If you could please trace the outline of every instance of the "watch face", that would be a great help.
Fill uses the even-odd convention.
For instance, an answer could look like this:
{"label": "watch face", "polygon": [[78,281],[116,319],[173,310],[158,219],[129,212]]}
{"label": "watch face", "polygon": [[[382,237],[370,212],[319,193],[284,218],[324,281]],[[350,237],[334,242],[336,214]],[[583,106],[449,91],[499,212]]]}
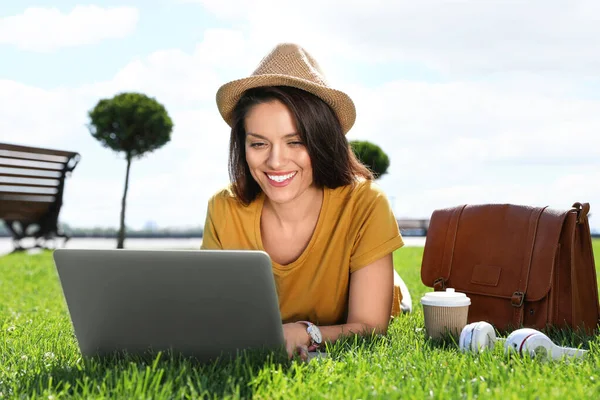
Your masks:
{"label": "watch face", "polygon": [[309,329],[309,333],[312,338],[315,342],[320,344],[322,339],[320,332],[315,326],[311,326]]}

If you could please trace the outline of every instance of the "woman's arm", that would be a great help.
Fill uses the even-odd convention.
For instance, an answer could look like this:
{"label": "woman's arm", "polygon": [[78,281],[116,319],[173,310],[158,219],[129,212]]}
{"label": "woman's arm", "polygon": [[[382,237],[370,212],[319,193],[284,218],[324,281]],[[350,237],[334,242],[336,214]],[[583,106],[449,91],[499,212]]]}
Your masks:
{"label": "woman's arm", "polygon": [[[339,325],[318,326],[321,332],[323,342],[328,341],[333,342],[343,335],[376,333],[383,334],[387,333],[392,308],[393,292],[393,254],[389,254],[370,264],[352,273],[350,279],[348,313],[347,323]],[[284,324],[284,331],[287,341],[288,353],[291,357],[295,349],[304,359],[310,340],[305,325],[300,323]]]}
{"label": "woman's arm", "polygon": [[336,340],[341,334],[354,333],[365,333],[369,334],[373,332],[385,334],[389,324],[392,306],[393,292],[393,263],[392,252],[369,265],[358,270],[351,274],[349,290],[349,298],[347,323],[342,325],[319,327],[325,340]]}

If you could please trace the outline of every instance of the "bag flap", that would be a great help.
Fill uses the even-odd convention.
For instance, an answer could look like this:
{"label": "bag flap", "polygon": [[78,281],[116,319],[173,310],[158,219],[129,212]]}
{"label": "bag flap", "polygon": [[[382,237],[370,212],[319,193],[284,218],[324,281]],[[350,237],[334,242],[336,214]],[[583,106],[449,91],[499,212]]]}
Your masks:
{"label": "bag flap", "polygon": [[425,245],[421,269],[422,283],[432,288],[437,279],[444,278],[447,286],[465,293],[480,294],[510,299],[514,293],[521,290],[525,292],[525,300],[532,301],[539,300],[547,294],[550,288],[561,230],[568,211],[558,211],[550,209],[508,204],[487,204],[483,205],[466,205],[434,211],[431,217]]}
{"label": "bag flap", "polygon": [[446,236],[448,235],[451,216],[460,213],[461,209],[466,206],[461,206],[436,210],[432,213],[427,233],[422,260],[421,271],[421,279],[424,285],[433,288],[435,280],[441,277],[442,267],[443,252],[445,248]]}
{"label": "bag flap", "polygon": [[571,210],[558,210],[546,208],[541,216],[538,226],[529,277],[528,287],[525,298],[526,301],[537,301],[547,295],[551,287],[557,261],[561,233],[567,216]]}

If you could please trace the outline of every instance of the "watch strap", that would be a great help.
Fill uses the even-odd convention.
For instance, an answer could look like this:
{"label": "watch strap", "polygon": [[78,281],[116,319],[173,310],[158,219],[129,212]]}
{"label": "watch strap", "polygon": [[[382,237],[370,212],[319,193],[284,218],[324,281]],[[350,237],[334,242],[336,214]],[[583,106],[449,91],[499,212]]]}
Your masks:
{"label": "watch strap", "polygon": [[321,344],[314,341],[313,337],[309,331],[312,327],[316,327],[317,326],[308,321],[297,321],[300,323],[304,323],[307,327],[307,333],[309,334],[310,342],[311,342],[308,348],[309,353],[318,349],[320,345]]}

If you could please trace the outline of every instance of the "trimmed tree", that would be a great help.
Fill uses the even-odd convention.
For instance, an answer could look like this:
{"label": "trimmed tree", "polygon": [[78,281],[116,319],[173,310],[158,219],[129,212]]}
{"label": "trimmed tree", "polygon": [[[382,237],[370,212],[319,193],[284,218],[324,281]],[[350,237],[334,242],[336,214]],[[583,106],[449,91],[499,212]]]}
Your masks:
{"label": "trimmed tree", "polygon": [[123,152],[127,163],[124,192],[122,199],[120,221],[117,248],[122,249],[124,245],[125,233],[125,213],[131,163],[133,159],[138,158],[163,146],[170,141],[173,123],[164,106],[152,98],[140,93],[131,92],[127,93],[121,93],[109,99],[101,99],[93,109],[88,112],[90,120],[88,128],[92,136],[100,142],[103,146],[113,150],[118,153]]}
{"label": "trimmed tree", "polygon": [[387,173],[387,170],[390,164],[389,158],[385,152],[378,146],[371,142],[355,140],[350,142],[351,147],[359,160],[372,171],[376,179]]}

